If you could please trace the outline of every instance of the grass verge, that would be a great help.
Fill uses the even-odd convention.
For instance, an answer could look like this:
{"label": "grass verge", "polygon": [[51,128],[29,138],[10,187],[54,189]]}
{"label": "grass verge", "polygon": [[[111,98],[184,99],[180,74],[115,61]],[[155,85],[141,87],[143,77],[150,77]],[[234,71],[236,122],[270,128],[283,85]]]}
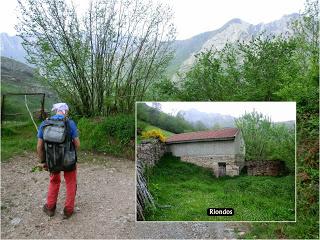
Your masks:
{"label": "grass verge", "polygon": [[[124,157],[134,160],[134,117],[130,115],[118,115],[110,117],[97,119],[89,118],[83,118],[78,121],[78,129],[80,133],[79,135],[81,144],[81,150],[87,151],[98,152],[104,154],[112,155],[118,157]],[[37,132],[34,126],[31,122],[26,122],[8,121],[1,125],[1,157],[2,161],[6,161],[11,157],[15,155],[20,155],[27,151],[36,151],[37,137]],[[38,127],[41,122],[37,122]]]}
{"label": "grass verge", "polygon": [[91,151],[109,154],[115,156],[128,158],[134,160],[134,116],[130,115],[126,115],[122,114],[124,115],[119,115],[96,119],[90,118],[81,118],[78,122],[78,128],[80,133],[81,149],[87,151]]}
{"label": "grass verge", "polygon": [[1,128],[1,161],[8,161],[9,158],[15,155],[20,155],[27,151],[35,151],[37,142],[37,136],[36,138],[37,133],[34,126],[31,122],[4,122]]}

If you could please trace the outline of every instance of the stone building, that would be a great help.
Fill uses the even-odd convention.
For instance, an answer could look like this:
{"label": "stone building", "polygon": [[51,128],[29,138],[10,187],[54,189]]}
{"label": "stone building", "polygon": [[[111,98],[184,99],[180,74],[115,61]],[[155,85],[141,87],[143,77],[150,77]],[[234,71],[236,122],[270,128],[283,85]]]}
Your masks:
{"label": "stone building", "polygon": [[172,152],[173,155],[180,157],[182,161],[189,162],[194,164],[212,169],[215,176],[226,176],[224,175],[232,176],[239,175],[240,172],[245,163],[245,144],[240,130],[235,128],[226,128],[221,130],[204,131],[176,134],[167,139],[166,143],[168,152]]}

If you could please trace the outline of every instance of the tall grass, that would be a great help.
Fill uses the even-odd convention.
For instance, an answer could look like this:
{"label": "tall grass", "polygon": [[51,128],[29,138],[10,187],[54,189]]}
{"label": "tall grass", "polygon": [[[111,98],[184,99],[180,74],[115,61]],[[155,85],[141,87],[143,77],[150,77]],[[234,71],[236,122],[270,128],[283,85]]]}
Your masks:
{"label": "tall grass", "polygon": [[135,137],[134,128],[134,115],[126,115],[122,114],[124,115],[119,115],[102,118],[97,119],[81,118],[78,123],[78,128],[80,133],[81,147],[82,150],[91,150],[105,153],[129,158],[134,160],[134,135]]}
{"label": "tall grass", "polygon": [[[117,116],[95,119],[82,118],[77,122],[80,138],[81,146],[81,150],[94,151],[132,159],[134,159],[134,117],[131,115],[117,115]],[[37,137],[37,133],[33,124],[30,122],[10,121],[12,122],[5,122],[1,128],[1,156],[3,161],[7,160],[11,157],[15,155],[21,154],[26,151],[28,152],[36,150]],[[39,127],[40,121],[37,122]]]}
{"label": "tall grass", "polygon": [[[259,176],[244,176],[215,178],[210,170],[195,165],[190,163],[181,162],[179,158],[173,157],[168,155],[162,158],[148,177],[148,185],[153,196],[156,200],[157,204],[157,209],[149,209],[146,216],[146,220],[175,221],[221,221],[230,221],[234,220],[243,221],[294,221],[295,213],[295,191],[294,176],[277,177]],[[234,216],[215,217],[207,216],[207,208],[233,208],[235,212]]]}
{"label": "tall grass", "polygon": [[15,155],[19,155],[25,152],[36,151],[37,136],[37,132],[32,122],[15,122],[4,122],[1,127],[1,161],[7,161],[11,157]]}

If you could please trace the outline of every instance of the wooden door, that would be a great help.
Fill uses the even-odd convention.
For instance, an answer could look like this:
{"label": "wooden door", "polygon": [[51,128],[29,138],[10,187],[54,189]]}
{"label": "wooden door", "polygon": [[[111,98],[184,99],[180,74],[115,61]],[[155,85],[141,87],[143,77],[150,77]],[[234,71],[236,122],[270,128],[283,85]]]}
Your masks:
{"label": "wooden door", "polygon": [[226,163],[218,163],[219,169],[219,177],[227,175],[226,174]]}

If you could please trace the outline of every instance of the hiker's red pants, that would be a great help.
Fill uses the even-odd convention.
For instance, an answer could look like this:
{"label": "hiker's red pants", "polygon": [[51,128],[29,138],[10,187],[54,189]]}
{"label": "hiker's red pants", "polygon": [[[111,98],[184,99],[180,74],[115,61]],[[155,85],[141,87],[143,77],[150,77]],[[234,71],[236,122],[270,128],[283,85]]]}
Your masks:
{"label": "hiker's red pants", "polygon": [[[64,173],[64,177],[66,185],[66,192],[65,207],[66,211],[72,213],[74,209],[75,200],[77,185],[77,169],[74,169],[76,170],[65,172]],[[48,189],[47,202],[47,207],[50,209],[54,208],[57,202],[61,180],[60,176],[60,172],[55,172],[57,173],[50,173],[50,180]]]}

